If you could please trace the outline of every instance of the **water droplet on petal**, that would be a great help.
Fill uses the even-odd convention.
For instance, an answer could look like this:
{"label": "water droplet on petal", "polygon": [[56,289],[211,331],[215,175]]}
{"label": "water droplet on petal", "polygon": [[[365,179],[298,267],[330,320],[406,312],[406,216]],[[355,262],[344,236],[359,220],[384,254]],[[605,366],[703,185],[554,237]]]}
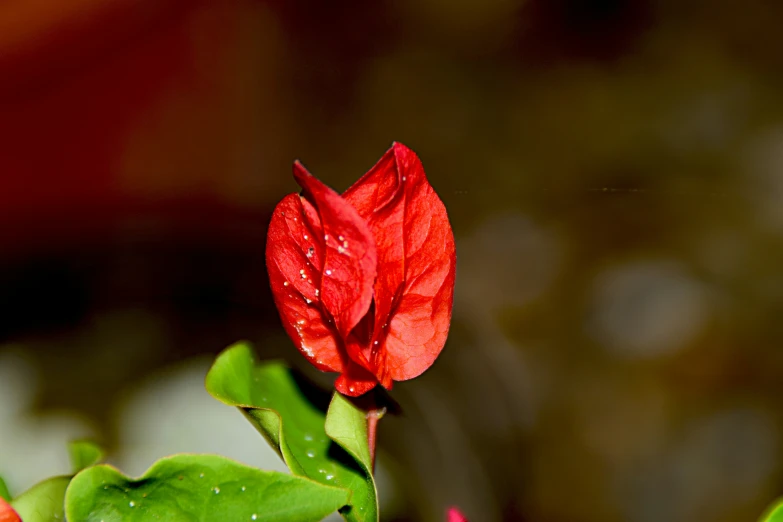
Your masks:
{"label": "water droplet on petal", "polygon": [[282,284],[285,286],[289,286],[289,283],[290,282],[286,281]]}
{"label": "water droplet on petal", "polygon": [[341,235],[338,236],[339,241],[341,241],[341,242],[345,240],[343,236]]}
{"label": "water droplet on petal", "polygon": [[403,176],[402,179],[402,181],[406,181],[407,177],[406,179],[406,176]]}
{"label": "water droplet on petal", "polygon": [[353,393],[355,390],[354,386],[349,386],[349,392]]}
{"label": "water droplet on petal", "polygon": [[304,269],[300,269],[300,271],[299,271],[301,279],[307,279],[307,276]]}
{"label": "water droplet on petal", "polygon": [[311,304],[313,301],[311,299],[307,298],[305,298],[305,300],[307,304]]}
{"label": "water droplet on petal", "polygon": [[320,293],[319,289],[315,289],[315,295],[317,298],[320,294]]}
{"label": "water droplet on petal", "polygon": [[309,238],[307,234],[306,234],[302,237],[304,237],[304,240],[308,240]]}
{"label": "water droplet on petal", "polygon": [[332,270],[328,269],[326,271],[325,269],[325,273],[328,277],[329,276],[332,274]]}

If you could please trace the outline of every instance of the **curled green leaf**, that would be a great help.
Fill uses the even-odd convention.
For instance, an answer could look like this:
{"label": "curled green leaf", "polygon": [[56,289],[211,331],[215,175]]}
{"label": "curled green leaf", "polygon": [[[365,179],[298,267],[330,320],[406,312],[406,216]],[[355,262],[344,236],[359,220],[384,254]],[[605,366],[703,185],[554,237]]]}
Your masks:
{"label": "curled green leaf", "polygon": [[366,464],[340,441],[333,441],[325,430],[326,412],[329,402],[329,395],[298,378],[283,363],[275,362],[256,364],[251,347],[246,343],[237,343],[220,354],[206,377],[206,388],[215,398],[228,405],[238,407],[282,458],[294,474],[308,477],[323,484],[341,487],[352,492],[348,508],[340,510],[344,517],[351,522],[372,522],[378,519],[377,501],[373,477]]}
{"label": "curled green leaf", "polygon": [[59,476],[48,479],[37,484],[12,500],[11,505],[24,522],[55,522],[64,520],[64,496],[71,478],[70,476]]}
{"label": "curled green leaf", "polygon": [[141,478],[133,479],[125,476],[111,466],[101,465],[88,468],[76,475],[66,493],[66,513],[68,520],[83,522],[141,522],[165,520],[171,522],[216,521],[317,522],[346,503],[349,493],[344,489],[327,486],[308,479],[278,472],[259,470],[216,455],[176,455],[159,460]]}
{"label": "curled green leaf", "polygon": [[329,407],[325,421],[325,431],[328,436],[354,458],[361,466],[365,475],[365,483],[360,486],[358,484],[353,486],[353,490],[360,494],[365,494],[366,498],[359,504],[358,513],[355,506],[349,506],[340,512],[348,520],[368,520],[363,517],[365,508],[377,518],[378,511],[377,498],[377,491],[373,476],[373,464],[368,444],[366,412],[357,406],[349,399],[339,393],[335,392]]}

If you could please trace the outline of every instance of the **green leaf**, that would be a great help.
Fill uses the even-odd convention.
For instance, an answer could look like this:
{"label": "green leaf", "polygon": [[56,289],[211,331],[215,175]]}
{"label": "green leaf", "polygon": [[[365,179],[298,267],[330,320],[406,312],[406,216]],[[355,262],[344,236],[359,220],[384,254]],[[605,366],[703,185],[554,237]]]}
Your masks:
{"label": "green leaf", "polygon": [[759,520],[759,522],[783,522],[783,499],[778,499],[767,511]]}
{"label": "green leaf", "polygon": [[206,387],[213,396],[226,404],[238,407],[281,456],[294,474],[308,477],[321,483],[343,487],[351,491],[350,509],[342,510],[344,517],[351,522],[375,522],[378,518],[375,488],[372,476],[363,462],[354,458],[342,448],[340,443],[335,443],[326,435],[325,426],[329,396],[295,377],[282,363],[274,362],[256,365],[251,348],[247,343],[236,343],[219,355],[206,378]]}
{"label": "green leaf", "polygon": [[335,393],[330,404],[325,421],[325,431],[330,438],[339,444],[357,460],[367,472],[372,473],[372,465],[367,436],[367,420],[365,411],[357,407],[348,399],[339,393]]}
{"label": "green leaf", "polygon": [[95,465],[103,459],[105,455],[101,447],[90,441],[82,440],[80,441],[74,441],[70,443],[68,448],[74,475],[85,468]]}
{"label": "green leaf", "polygon": [[4,480],[0,476],[0,496],[3,500],[10,501],[11,498],[10,493]]}
{"label": "green leaf", "polygon": [[89,522],[134,522],[166,520],[170,522],[223,521],[248,521],[313,522],[321,520],[347,502],[349,494],[343,489],[323,485],[308,479],[277,472],[255,469],[216,455],[176,455],[159,460],[139,479],[130,479],[111,466],[101,465],[88,468],[76,475],[67,491],[66,498],[66,512],[68,521]]}
{"label": "green leaf", "polygon": [[329,407],[325,421],[325,431],[327,435],[353,457],[361,465],[365,475],[365,483],[360,487],[354,483],[352,489],[355,493],[351,503],[354,505],[340,511],[347,520],[372,520],[378,518],[377,492],[373,476],[373,466],[368,443],[367,415],[365,411],[359,408],[348,399],[339,393],[335,392]]}
{"label": "green leaf", "polygon": [[52,522],[64,520],[64,496],[71,478],[70,476],[61,476],[51,478],[37,484],[16,498],[10,503],[24,522]]}

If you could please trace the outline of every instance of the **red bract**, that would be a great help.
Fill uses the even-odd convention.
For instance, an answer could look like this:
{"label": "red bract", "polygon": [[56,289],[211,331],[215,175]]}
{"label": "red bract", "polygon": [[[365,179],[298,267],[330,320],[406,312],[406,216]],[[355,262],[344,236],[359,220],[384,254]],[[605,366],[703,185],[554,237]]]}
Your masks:
{"label": "red bract", "polygon": [[0,496],[0,522],[21,522],[21,519],[11,506],[2,498]]}
{"label": "red bract", "polygon": [[358,396],[380,384],[390,390],[393,382],[414,378],[431,366],[443,348],[450,324],[456,263],[454,239],[445,208],[427,180],[420,161],[413,151],[396,142],[373,168],[343,194],[339,195],[310,174],[298,162],[294,164],[294,177],[303,190],[301,194],[289,194],[278,204],[271,219],[266,248],[266,257],[272,291],[286,331],[299,349],[319,370],[341,373],[334,386],[345,395]]}
{"label": "red bract", "polygon": [[459,509],[455,507],[451,507],[447,512],[447,522],[468,522],[467,518],[461,513]]}

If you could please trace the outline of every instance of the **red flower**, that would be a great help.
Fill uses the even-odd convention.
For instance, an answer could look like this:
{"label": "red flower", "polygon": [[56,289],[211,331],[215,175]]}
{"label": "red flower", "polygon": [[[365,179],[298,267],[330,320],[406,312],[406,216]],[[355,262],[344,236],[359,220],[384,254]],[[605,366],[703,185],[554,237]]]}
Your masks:
{"label": "red flower", "polygon": [[0,522],[21,522],[21,519],[11,506],[0,496]]}
{"label": "red flower", "polygon": [[266,248],[266,257],[272,292],[286,331],[299,349],[319,370],[341,373],[334,386],[344,395],[359,396],[380,384],[390,390],[393,382],[414,378],[431,366],[443,348],[450,324],[456,263],[454,239],[445,208],[427,180],[420,161],[413,151],[396,142],[372,169],[341,196],[307,172],[299,162],[294,164],[294,177],[303,190],[301,194],[289,194],[278,204],[271,219]]}
{"label": "red flower", "polygon": [[461,513],[459,509],[455,507],[450,507],[447,512],[447,522],[468,522],[467,518]]}

